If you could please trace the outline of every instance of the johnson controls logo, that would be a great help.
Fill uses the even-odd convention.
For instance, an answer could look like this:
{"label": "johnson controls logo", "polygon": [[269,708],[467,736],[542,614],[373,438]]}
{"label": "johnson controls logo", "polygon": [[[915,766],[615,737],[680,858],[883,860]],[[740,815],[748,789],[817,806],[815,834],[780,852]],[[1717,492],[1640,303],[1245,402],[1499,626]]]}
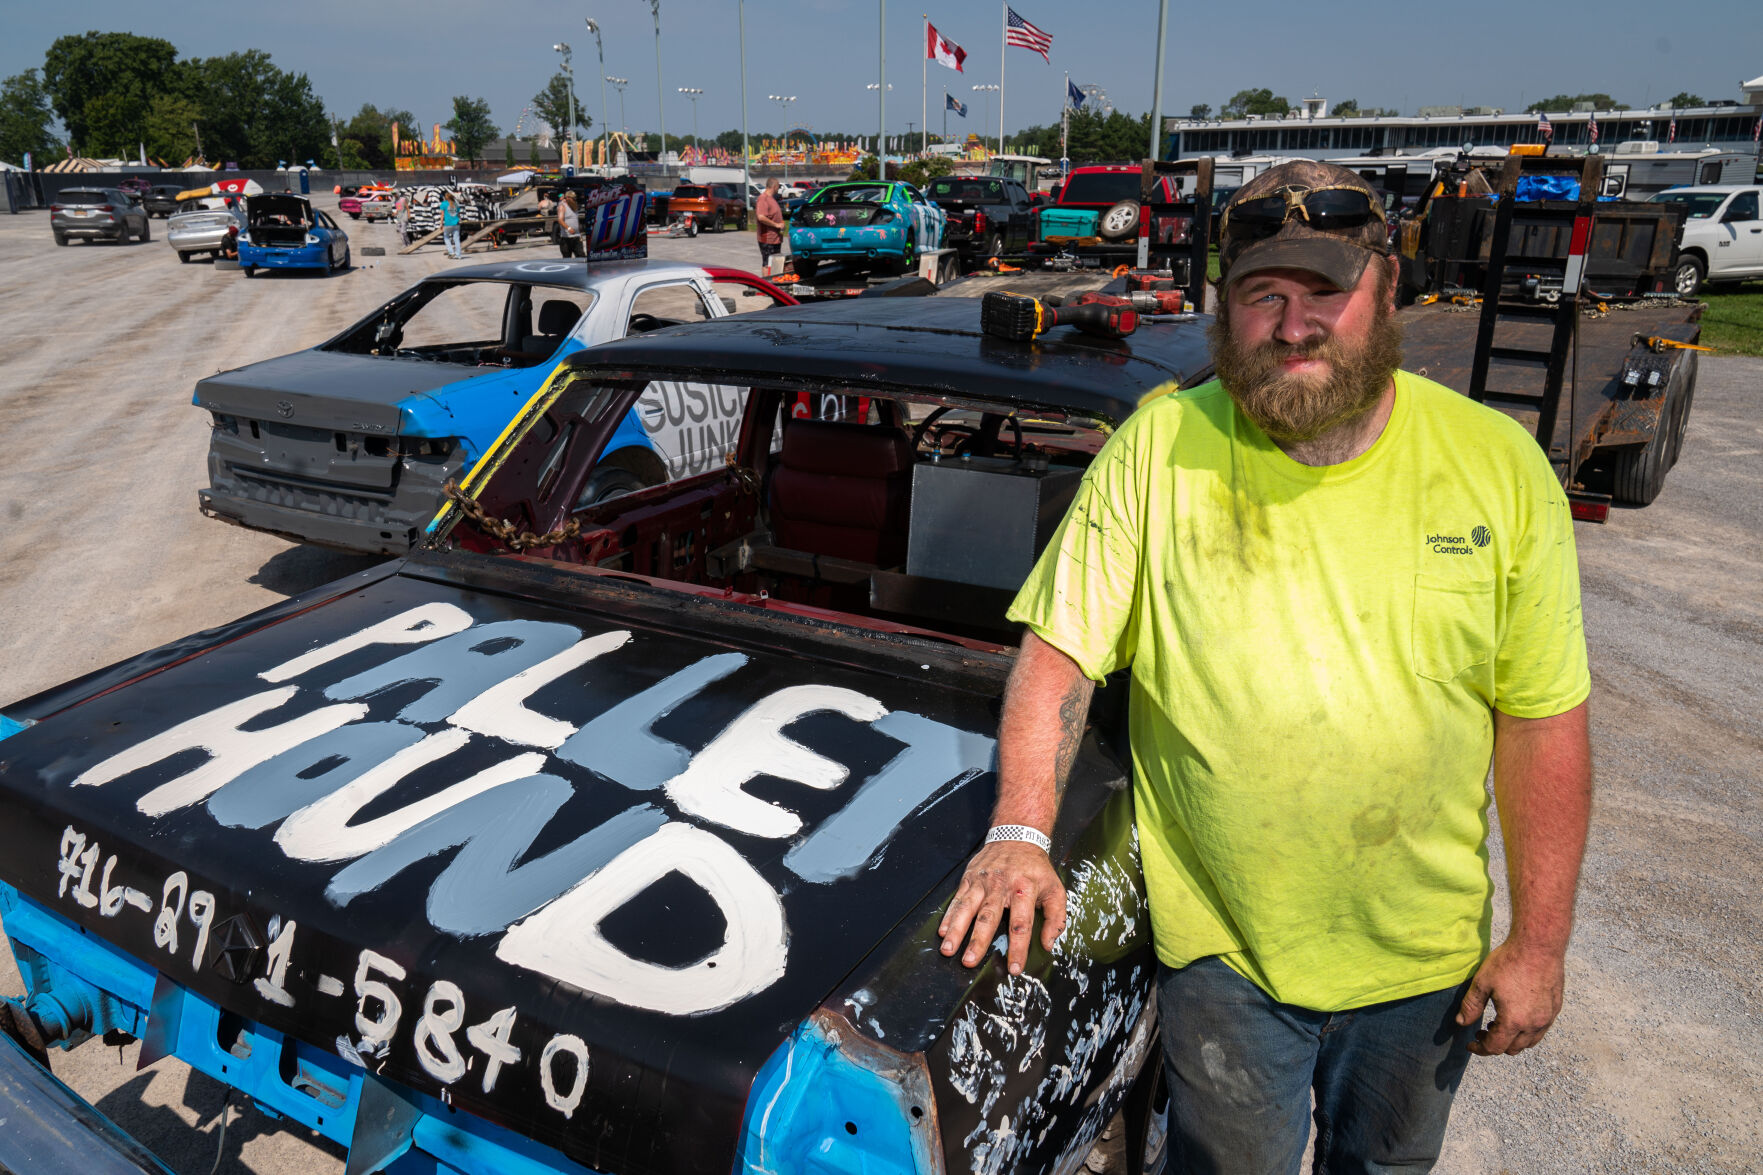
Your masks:
{"label": "johnson controls logo", "polygon": [[1425,539],[1425,544],[1432,553],[1443,555],[1473,555],[1477,549],[1486,548],[1492,540],[1491,531],[1484,525],[1477,525],[1467,535],[1444,533],[1429,533]]}

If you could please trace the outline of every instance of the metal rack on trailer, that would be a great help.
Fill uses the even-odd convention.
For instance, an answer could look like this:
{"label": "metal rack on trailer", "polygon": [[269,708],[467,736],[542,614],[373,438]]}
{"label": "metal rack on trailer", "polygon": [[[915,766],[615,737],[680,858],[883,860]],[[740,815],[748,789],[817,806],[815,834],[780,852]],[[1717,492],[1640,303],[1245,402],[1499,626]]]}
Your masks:
{"label": "metal rack on trailer", "polygon": [[[1495,197],[1440,196],[1428,207],[1427,252],[1435,292],[1401,312],[1406,366],[1515,418],[1537,437],[1566,490],[1576,518],[1603,522],[1612,503],[1641,506],[1653,502],[1678,456],[1694,389],[1702,306],[1662,293],[1674,256],[1682,212],[1663,205],[1601,201],[1603,158],[1515,156],[1505,159]],[[1572,177],[1578,184],[1571,198],[1519,201],[1520,180],[1545,175]],[[1464,273],[1478,279],[1479,293],[1449,296]]]}

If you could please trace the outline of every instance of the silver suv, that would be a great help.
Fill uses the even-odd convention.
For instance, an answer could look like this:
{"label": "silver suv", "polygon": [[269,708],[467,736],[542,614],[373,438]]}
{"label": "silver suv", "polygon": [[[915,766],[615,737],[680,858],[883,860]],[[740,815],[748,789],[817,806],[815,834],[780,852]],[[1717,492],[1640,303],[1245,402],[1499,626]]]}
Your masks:
{"label": "silver suv", "polygon": [[116,189],[92,188],[75,188],[61,191],[50,206],[52,231],[57,245],[65,246],[70,238],[106,239],[123,244],[133,235],[143,242],[151,239],[150,217],[138,196]]}

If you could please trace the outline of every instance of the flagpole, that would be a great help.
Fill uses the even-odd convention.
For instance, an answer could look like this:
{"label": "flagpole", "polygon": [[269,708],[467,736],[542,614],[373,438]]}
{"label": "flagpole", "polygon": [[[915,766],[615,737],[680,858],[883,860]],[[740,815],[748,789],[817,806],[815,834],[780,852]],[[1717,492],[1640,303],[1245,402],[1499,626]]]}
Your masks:
{"label": "flagpole", "polygon": [[1002,25],[1001,31],[1003,40],[1001,46],[999,96],[998,144],[997,153],[1003,153],[1004,115],[1005,93],[1004,87],[1005,77],[1005,61],[1008,43],[1008,0],[1003,0]]}
{"label": "flagpole", "polygon": [[877,146],[878,164],[878,179],[885,182],[887,176],[886,169],[885,97],[887,86],[885,79],[885,8],[886,0],[879,0],[879,34],[878,38],[879,50],[878,107],[879,126]]}
{"label": "flagpole", "polygon": [[943,110],[943,125],[942,140],[946,144],[948,138],[947,133],[948,93],[947,87],[945,84],[945,100]]}
{"label": "flagpole", "polygon": [[923,21],[923,46],[921,52],[921,128],[923,144],[921,148],[921,155],[928,152],[928,102],[927,97],[928,75],[929,36],[928,14],[921,14]]}
{"label": "flagpole", "polygon": [[1061,148],[1061,174],[1064,174],[1065,160],[1068,156],[1069,118],[1070,108],[1070,86],[1069,71],[1065,71],[1065,88],[1062,94],[1062,125]]}
{"label": "flagpole", "polygon": [[1168,0],[1161,0],[1157,30],[1157,42],[1155,56],[1155,67],[1149,149],[1149,158],[1153,160],[1162,159],[1160,149],[1166,29],[1168,10]]}

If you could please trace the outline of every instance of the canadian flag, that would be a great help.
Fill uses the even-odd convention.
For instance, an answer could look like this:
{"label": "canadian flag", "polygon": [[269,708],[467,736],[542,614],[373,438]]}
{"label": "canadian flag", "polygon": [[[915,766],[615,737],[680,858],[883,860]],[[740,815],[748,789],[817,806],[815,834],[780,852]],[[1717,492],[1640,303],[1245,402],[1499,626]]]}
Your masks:
{"label": "canadian flag", "polygon": [[966,54],[960,46],[940,36],[936,29],[927,23],[927,57],[957,71],[961,71]]}

